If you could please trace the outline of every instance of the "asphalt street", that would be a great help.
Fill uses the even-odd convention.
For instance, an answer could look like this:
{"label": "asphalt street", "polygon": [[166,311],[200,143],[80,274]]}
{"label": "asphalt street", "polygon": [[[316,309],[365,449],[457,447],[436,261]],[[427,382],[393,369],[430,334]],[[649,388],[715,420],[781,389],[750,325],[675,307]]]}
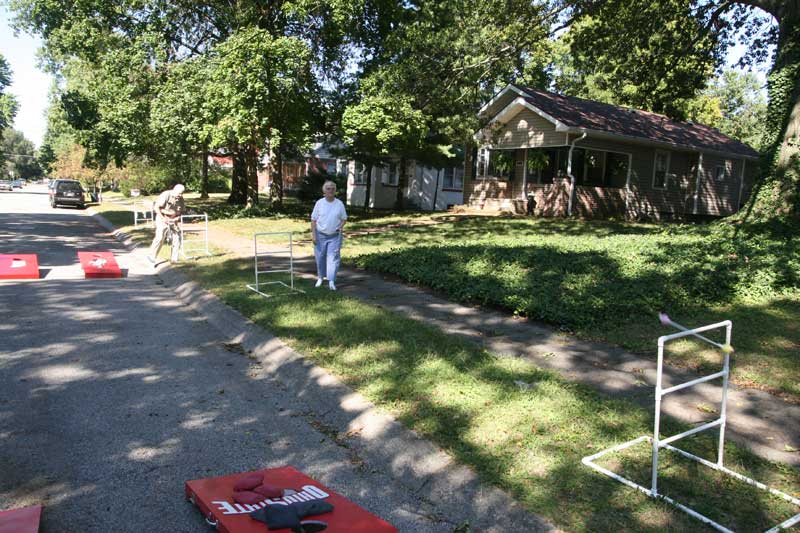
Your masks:
{"label": "asphalt street", "polygon": [[[0,194],[0,253],[38,253],[44,278],[38,281],[0,281],[0,510],[35,504],[45,505],[42,532],[211,531],[195,508],[183,499],[183,481],[291,464],[405,531],[452,531],[459,513],[432,509],[384,471],[361,463],[324,428],[314,423],[307,407],[237,345],[232,345],[202,317],[185,306],[144,261],[126,251],[83,210],[50,208],[44,186]],[[82,280],[76,250],[113,250],[126,275],[123,279]]]}

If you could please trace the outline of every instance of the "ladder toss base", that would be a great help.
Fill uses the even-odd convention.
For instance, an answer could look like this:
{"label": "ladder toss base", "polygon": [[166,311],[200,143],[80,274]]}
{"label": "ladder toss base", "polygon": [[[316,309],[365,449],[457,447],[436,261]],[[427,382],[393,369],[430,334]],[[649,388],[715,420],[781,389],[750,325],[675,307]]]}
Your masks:
{"label": "ladder toss base", "polygon": [[[674,327],[680,332],[659,337],[658,342],[658,364],[655,397],[655,418],[653,435],[645,435],[581,459],[583,464],[652,498],[664,501],[717,530],[729,533],[733,533],[731,530],[672,498],[658,492],[658,470],[659,452],[663,448],[730,476],[800,507],[800,500],[727,468],[723,464],[728,389],[729,383],[732,324],[729,320],[701,327],[690,329],[673,322],[666,314],[660,316],[662,324]],[[722,377],[722,398],[719,418],[679,434],[666,438],[660,438],[661,400],[663,396],[691,386]],[[724,355],[723,370],[719,372],[664,389],[662,385],[664,350],[665,343],[688,336],[692,336],[712,345],[721,350]],[[608,454],[621,451],[645,442],[652,446],[651,484],[649,488],[639,484],[597,464],[595,461]],[[719,428],[719,437],[716,463],[709,461],[671,445],[675,441],[706,430]],[[800,523],[800,512],[768,530],[765,533],[774,533]],[[726,340],[724,344],[717,343],[702,335],[705,331],[725,328]]]}
{"label": "ladder toss base", "polygon": [[[295,293],[304,293],[306,292],[295,287],[294,278],[293,243],[292,232],[265,232],[254,234],[254,284],[246,284],[246,288],[266,298],[270,298]],[[288,240],[288,248],[283,248],[264,251],[260,251],[259,246],[259,238],[267,236],[279,236],[284,234]],[[259,270],[259,258],[272,258],[285,253],[289,264],[287,268],[280,268]],[[262,281],[259,277],[266,274],[289,274],[289,283],[280,280]],[[276,294],[265,292],[261,288],[271,285],[285,287],[288,291]]]}

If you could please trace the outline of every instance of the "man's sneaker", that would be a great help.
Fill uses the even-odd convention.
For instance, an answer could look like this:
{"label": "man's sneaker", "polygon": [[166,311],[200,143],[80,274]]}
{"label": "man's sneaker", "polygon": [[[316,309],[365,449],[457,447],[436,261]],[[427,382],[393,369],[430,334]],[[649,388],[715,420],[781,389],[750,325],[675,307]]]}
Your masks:
{"label": "man's sneaker", "polygon": [[315,284],[315,288],[318,288],[322,286],[323,280],[322,278],[318,278]]}
{"label": "man's sneaker", "polygon": [[335,291],[337,290],[335,285],[333,281],[329,281],[329,288],[331,291]]}

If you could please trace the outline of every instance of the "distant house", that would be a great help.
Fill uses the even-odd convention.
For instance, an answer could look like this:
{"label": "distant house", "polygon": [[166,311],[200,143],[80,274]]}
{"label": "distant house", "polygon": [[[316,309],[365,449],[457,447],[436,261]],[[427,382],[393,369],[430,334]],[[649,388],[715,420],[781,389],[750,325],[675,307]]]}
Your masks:
{"label": "distant house", "polygon": [[[452,206],[463,203],[464,167],[459,165],[445,168],[436,168],[413,161],[409,161],[406,170],[408,182],[403,192],[407,207],[426,211],[445,210]],[[363,206],[365,201],[367,179],[371,179],[370,194],[370,207],[378,209],[388,209],[395,208],[400,175],[399,162],[392,162],[385,165],[373,167],[369,178],[364,164],[354,161],[349,163],[347,197],[348,205]]]}
{"label": "distant house", "polygon": [[[329,174],[346,174],[348,170],[348,161],[344,158],[334,155],[331,151],[331,147],[324,143],[316,142],[312,146],[302,161],[283,161],[283,186],[284,194],[288,196],[294,196],[298,194],[303,179],[311,171],[316,170],[325,171]],[[259,190],[268,192],[270,183],[266,171],[259,173]],[[265,169],[269,163],[269,157],[264,155],[262,162]]]}
{"label": "distant house", "polygon": [[618,216],[662,218],[689,215],[723,216],[736,212],[749,196],[756,177],[758,153],[751,147],[704,125],[673,120],[661,115],[509,84],[482,108],[479,114],[489,122],[475,137],[478,148],[468,155],[464,188],[465,203],[477,209],[507,209],[524,213],[535,203],[537,214],[548,216],[575,214],[582,216]]}

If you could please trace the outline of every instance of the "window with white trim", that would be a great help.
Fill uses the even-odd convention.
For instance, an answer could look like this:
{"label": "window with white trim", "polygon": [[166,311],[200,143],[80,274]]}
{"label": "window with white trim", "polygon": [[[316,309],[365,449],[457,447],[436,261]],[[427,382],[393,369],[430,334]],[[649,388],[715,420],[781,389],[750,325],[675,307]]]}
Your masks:
{"label": "window with white trim", "polygon": [[516,150],[499,150],[483,148],[478,153],[477,171],[476,175],[478,179],[494,178],[505,180],[511,180],[513,179],[516,162]]}
{"label": "window with white trim", "polygon": [[395,163],[388,163],[390,164],[384,165],[380,168],[381,176],[381,184],[388,186],[397,186],[399,182],[399,166]]}
{"label": "window with white trim", "polygon": [[670,155],[668,151],[656,150],[654,161],[654,169],[652,187],[658,189],[667,189],[669,174]]}
{"label": "window with white trim", "polygon": [[730,177],[732,173],[732,161],[725,160],[724,165],[715,165],[714,177],[715,181],[721,182],[724,181]]}
{"label": "window with white trim", "polygon": [[586,150],[584,158],[583,179],[582,181],[587,185],[601,186],[605,185],[604,177],[605,173],[606,152],[594,150]]}
{"label": "window with white trim", "polygon": [[367,182],[366,168],[364,164],[356,161],[354,172],[354,184],[359,185],[365,185]]}
{"label": "window with white trim", "polygon": [[336,174],[337,168],[336,162],[334,161],[330,161],[326,163],[326,168],[325,166],[326,173],[331,174],[331,175]]}
{"label": "window with white trim", "polygon": [[489,148],[479,148],[477,153],[476,162],[476,171],[475,175],[477,179],[485,179],[487,176],[487,165],[489,157]]}
{"label": "window with white trim", "polygon": [[462,167],[448,167],[444,169],[443,184],[443,189],[459,190],[463,190],[463,181],[464,171]]}

